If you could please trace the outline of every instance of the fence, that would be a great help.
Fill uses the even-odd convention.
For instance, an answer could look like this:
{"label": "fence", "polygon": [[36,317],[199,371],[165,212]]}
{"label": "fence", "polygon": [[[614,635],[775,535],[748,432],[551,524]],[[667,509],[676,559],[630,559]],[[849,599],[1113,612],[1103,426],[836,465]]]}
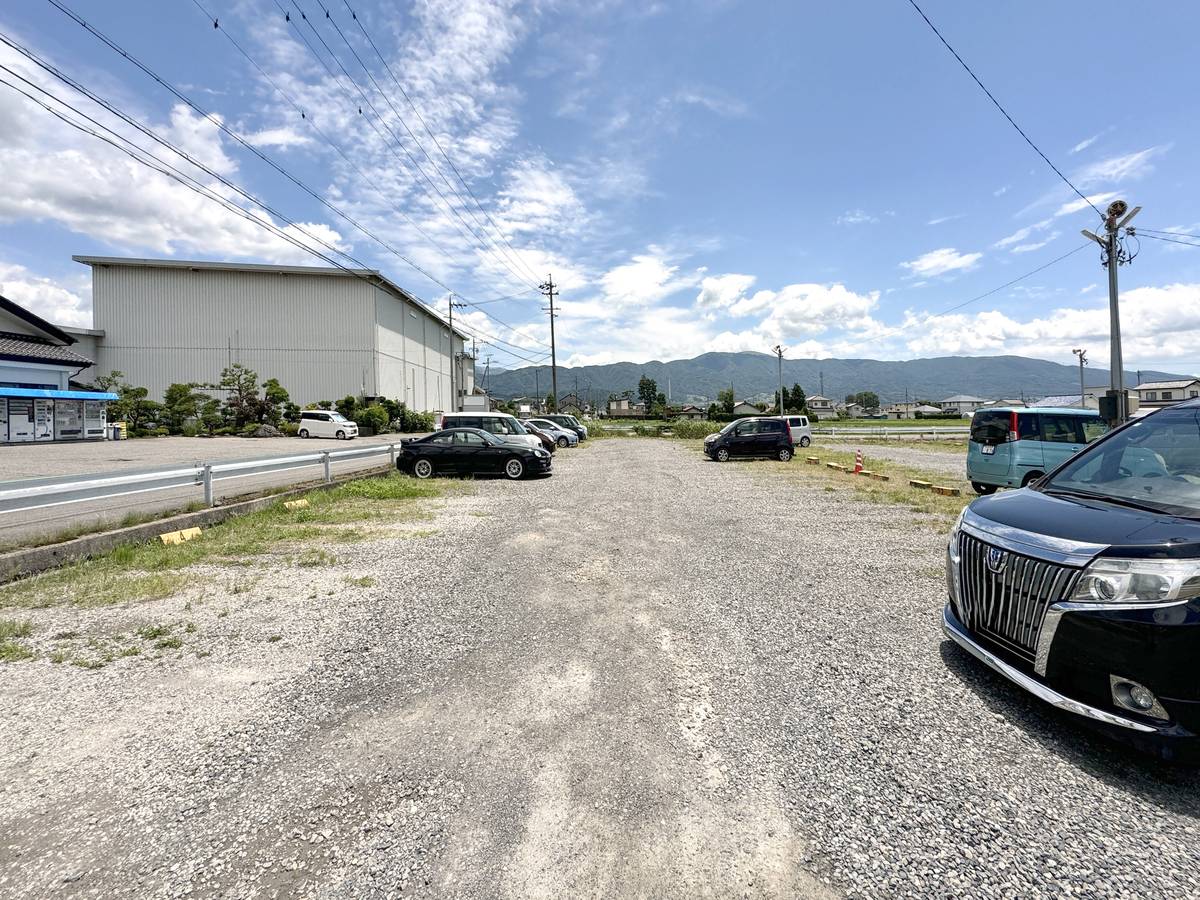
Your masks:
{"label": "fence", "polygon": [[0,483],[0,515],[82,501],[103,499],[192,486],[202,489],[206,506],[214,506],[214,483],[275,472],[322,466],[325,483],[332,482],[331,463],[386,455],[393,469],[402,443],[397,442],[342,450],[327,450],[250,460],[213,463],[199,463],[185,467],[13,481]]}
{"label": "fence", "polygon": [[832,437],[871,437],[887,439],[889,437],[903,438],[922,437],[933,439],[941,437],[950,438],[963,438],[970,434],[970,426],[856,426],[852,427],[814,426],[812,433]]}

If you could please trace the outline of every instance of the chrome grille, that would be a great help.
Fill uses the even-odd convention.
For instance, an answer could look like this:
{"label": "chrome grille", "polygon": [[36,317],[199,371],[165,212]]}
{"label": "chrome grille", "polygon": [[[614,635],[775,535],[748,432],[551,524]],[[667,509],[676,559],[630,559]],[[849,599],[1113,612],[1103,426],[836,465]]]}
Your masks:
{"label": "chrome grille", "polygon": [[[960,611],[964,626],[1033,662],[1040,627],[1048,607],[1069,595],[1080,570],[995,547],[964,532],[959,532],[960,564]],[[1000,572],[994,572],[988,565],[988,552],[1002,554],[1003,564]]]}

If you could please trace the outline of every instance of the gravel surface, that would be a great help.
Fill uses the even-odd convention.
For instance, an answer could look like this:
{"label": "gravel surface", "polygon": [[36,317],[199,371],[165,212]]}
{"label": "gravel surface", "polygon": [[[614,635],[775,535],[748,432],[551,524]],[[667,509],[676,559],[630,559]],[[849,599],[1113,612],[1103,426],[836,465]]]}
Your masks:
{"label": "gravel surface", "polygon": [[364,544],[330,547],[336,563],[299,569],[292,554],[249,568],[204,568],[182,596],[122,609],[35,611],[33,646],[43,651],[55,632],[78,631],[72,642],[140,642],[135,629],[158,622],[183,640],[179,649],[150,649],[94,670],[40,660],[0,665],[0,784],[0,896],[465,897],[682,896],[1195,897],[1200,778],[1113,746],[1013,689],[940,638],[943,537],[927,518],[855,501],[817,477],[810,488],[770,477],[778,462],[716,464],[671,441],[609,439],[556,455],[554,477],[530,482],[479,481],[473,490],[431,503],[431,517]]}
{"label": "gravel surface", "polygon": [[966,480],[966,458],[967,450],[965,442],[961,451],[952,451],[911,447],[890,446],[885,443],[872,443],[834,440],[822,441],[815,443],[809,452],[816,453],[822,445],[835,449],[853,451],[861,448],[868,459],[872,457],[880,458],[935,474],[955,477],[960,480]]}

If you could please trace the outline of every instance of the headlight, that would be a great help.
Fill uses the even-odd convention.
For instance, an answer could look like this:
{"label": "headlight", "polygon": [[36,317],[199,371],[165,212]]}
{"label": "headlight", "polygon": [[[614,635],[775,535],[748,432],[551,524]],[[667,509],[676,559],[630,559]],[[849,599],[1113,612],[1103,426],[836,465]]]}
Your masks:
{"label": "headlight", "polygon": [[1200,560],[1154,560],[1102,558],[1090,564],[1079,579],[1069,601],[1128,603],[1152,603],[1190,600],[1200,596]]}
{"label": "headlight", "polygon": [[949,534],[948,550],[951,559],[956,565],[959,561],[960,555],[958,540],[961,529],[961,524],[967,508],[965,506],[957,518]]}

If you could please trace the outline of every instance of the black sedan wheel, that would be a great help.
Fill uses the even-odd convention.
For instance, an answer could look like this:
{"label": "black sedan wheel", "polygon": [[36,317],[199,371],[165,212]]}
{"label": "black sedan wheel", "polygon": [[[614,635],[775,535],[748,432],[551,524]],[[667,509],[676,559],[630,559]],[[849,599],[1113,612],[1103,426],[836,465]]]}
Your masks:
{"label": "black sedan wheel", "polygon": [[791,460],[793,454],[791,448],[783,447],[778,450],[777,457],[781,462],[787,462]]}
{"label": "black sedan wheel", "polygon": [[523,461],[517,457],[512,457],[506,463],[504,469],[504,473],[510,480],[518,480],[524,475],[525,467]]}
{"label": "black sedan wheel", "polygon": [[729,451],[725,448],[719,448],[715,454],[715,460],[722,462],[728,461],[730,457]]}
{"label": "black sedan wheel", "polygon": [[564,448],[568,447],[569,443],[569,438],[562,436],[557,439],[557,446],[560,448]]}
{"label": "black sedan wheel", "polygon": [[434,473],[434,468],[430,460],[423,458],[417,460],[413,465],[413,474],[420,479],[429,479]]}

